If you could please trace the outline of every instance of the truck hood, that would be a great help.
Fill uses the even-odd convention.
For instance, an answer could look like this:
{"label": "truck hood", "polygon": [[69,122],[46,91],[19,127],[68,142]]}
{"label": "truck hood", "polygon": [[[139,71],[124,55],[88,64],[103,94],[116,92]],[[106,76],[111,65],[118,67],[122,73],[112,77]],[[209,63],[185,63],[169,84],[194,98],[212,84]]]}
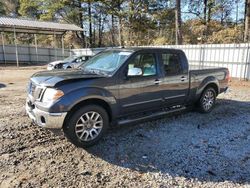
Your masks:
{"label": "truck hood", "polygon": [[100,78],[105,76],[95,74],[85,73],[81,70],[56,70],[54,71],[44,71],[38,72],[32,75],[31,80],[31,81],[37,85],[49,87],[53,87],[60,82],[68,81],[70,80],[89,79]]}

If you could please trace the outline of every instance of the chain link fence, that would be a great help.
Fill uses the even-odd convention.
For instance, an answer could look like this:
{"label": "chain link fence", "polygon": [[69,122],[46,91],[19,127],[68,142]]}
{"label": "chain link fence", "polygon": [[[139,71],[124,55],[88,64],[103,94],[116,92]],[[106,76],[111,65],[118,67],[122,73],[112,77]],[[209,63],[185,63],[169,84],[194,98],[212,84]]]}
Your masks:
{"label": "chain link fence", "polygon": [[18,59],[20,63],[37,64],[42,64],[47,63],[52,61],[64,59],[64,58],[69,56],[71,53],[69,49],[53,48],[45,48],[41,47],[35,48],[34,46],[30,46],[18,45],[17,48],[17,57],[16,55],[16,47],[13,45],[6,45],[0,47],[0,64],[2,65],[12,63],[16,63],[16,60],[18,56]]}

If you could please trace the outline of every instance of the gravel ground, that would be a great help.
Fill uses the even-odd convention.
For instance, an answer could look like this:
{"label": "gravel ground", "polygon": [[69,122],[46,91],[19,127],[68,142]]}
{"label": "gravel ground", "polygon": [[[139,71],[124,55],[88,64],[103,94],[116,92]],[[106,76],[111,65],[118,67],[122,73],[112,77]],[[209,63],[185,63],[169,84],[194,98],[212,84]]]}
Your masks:
{"label": "gravel ground", "polygon": [[0,187],[105,187],[250,187],[250,82],[231,81],[231,92],[219,96],[215,109],[209,114],[202,114],[195,112],[189,112],[136,125],[120,127],[110,130],[99,144],[87,150],[77,148],[65,139],[61,133],[42,129],[32,124],[25,114],[24,106],[26,94],[25,90],[28,77],[34,72],[45,67],[32,67],[20,69],[10,68],[0,68]]}

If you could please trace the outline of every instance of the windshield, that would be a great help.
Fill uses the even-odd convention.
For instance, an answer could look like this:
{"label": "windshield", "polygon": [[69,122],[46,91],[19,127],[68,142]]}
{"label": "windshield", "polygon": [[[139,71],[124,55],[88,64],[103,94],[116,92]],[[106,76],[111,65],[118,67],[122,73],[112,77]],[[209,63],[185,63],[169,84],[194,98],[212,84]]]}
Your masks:
{"label": "windshield", "polygon": [[111,50],[109,51],[101,52],[87,61],[87,62],[80,66],[80,68],[87,72],[95,73],[97,74],[101,74],[112,75],[125,61],[132,53],[131,51],[123,51]]}
{"label": "windshield", "polygon": [[62,61],[65,62],[71,62],[76,58],[78,57],[76,56],[70,56],[66,58]]}

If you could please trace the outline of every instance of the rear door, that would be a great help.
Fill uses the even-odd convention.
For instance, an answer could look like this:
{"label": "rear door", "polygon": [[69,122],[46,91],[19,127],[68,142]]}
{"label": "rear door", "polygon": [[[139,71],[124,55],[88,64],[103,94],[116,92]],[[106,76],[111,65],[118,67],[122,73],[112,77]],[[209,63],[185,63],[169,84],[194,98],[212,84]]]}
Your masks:
{"label": "rear door", "polygon": [[164,101],[165,106],[181,105],[184,104],[186,98],[189,90],[188,66],[186,60],[187,59],[182,57],[182,53],[184,53],[177,50],[165,50],[167,51],[163,51],[159,54],[160,58],[162,64],[161,64],[163,72],[162,87],[164,90]]}

